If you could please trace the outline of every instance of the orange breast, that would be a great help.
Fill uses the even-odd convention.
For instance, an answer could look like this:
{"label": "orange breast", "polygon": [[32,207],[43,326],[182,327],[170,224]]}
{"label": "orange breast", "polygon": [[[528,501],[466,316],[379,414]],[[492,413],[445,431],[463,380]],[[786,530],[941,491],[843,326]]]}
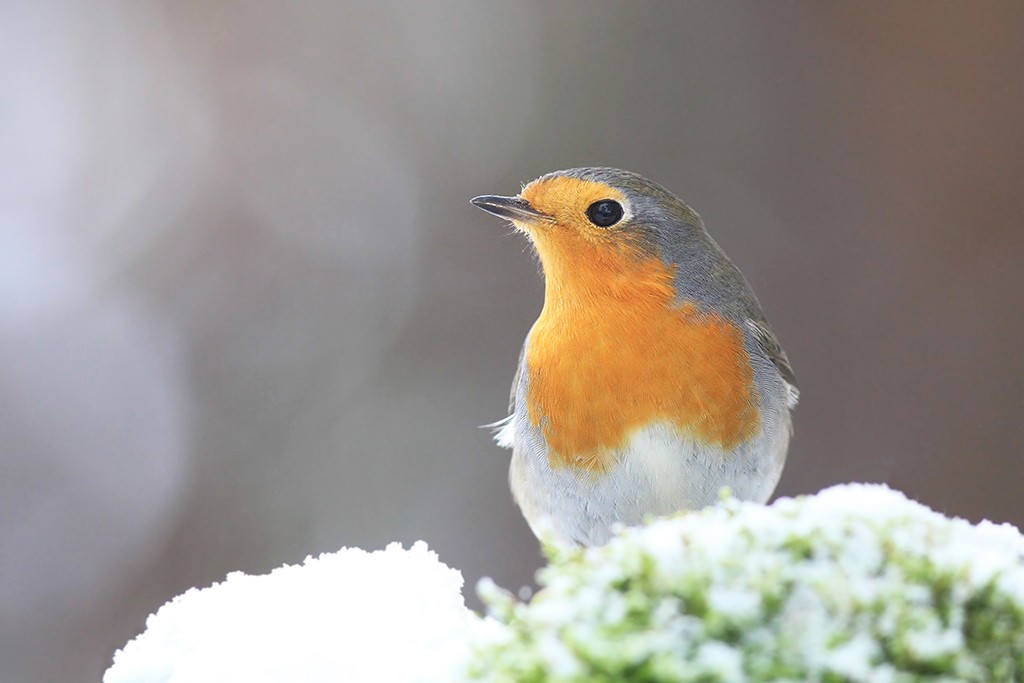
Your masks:
{"label": "orange breast", "polygon": [[674,305],[673,271],[655,257],[643,257],[623,246],[596,245],[557,229],[533,237],[546,272],[545,306],[530,334],[527,359],[529,370],[528,409],[532,423],[540,426],[549,446],[551,466],[570,466],[598,473],[614,463],[614,451],[625,445],[630,434],[654,421],[663,421],[687,436],[730,449],[754,435],[760,426],[752,375],[741,332],[718,315],[701,312],[692,304]]}

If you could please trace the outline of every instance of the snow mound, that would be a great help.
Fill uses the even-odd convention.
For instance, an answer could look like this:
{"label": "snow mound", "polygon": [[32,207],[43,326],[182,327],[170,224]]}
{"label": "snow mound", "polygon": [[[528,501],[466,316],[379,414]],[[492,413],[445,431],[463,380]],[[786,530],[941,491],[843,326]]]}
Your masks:
{"label": "snow mound", "polygon": [[147,630],[114,655],[114,663],[104,676],[103,683],[259,683],[331,681],[445,682],[462,681],[471,635],[487,629],[487,622],[466,608],[461,594],[462,574],[440,562],[422,541],[405,550],[396,542],[377,552],[349,549],[308,559],[302,565],[281,567],[266,575],[230,574],[225,581],[204,589],[192,589],[168,603],[147,620]]}

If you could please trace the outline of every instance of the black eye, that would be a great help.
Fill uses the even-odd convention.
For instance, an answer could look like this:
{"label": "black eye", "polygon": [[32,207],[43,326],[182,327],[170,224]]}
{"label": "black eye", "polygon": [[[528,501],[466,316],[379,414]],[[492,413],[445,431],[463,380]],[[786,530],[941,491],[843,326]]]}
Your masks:
{"label": "black eye", "polygon": [[600,227],[608,227],[618,222],[623,217],[623,208],[619,203],[613,200],[600,200],[590,205],[587,210],[586,215],[592,223]]}

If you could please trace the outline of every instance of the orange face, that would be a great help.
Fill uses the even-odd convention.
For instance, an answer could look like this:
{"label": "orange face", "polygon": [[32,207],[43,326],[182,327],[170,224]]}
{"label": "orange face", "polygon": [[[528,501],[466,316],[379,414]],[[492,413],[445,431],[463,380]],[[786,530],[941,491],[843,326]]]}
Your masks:
{"label": "orange face", "polygon": [[626,211],[622,221],[627,221],[630,216],[628,199],[622,192],[603,183],[579,180],[562,176],[540,178],[526,187],[519,196],[528,202],[536,210],[550,217],[559,225],[579,233],[580,237],[596,243],[607,243],[612,234],[607,228],[601,228],[589,222],[585,217],[587,209],[593,203],[603,199],[612,199],[620,203]]}
{"label": "orange face", "polygon": [[540,426],[549,446],[551,464],[599,472],[613,464],[614,451],[624,446],[631,435],[654,421],[673,426],[679,433],[729,450],[758,432],[759,422],[753,378],[741,331],[716,314],[699,310],[694,303],[676,303],[673,281],[676,266],[666,265],[630,233],[615,226],[601,229],[586,218],[586,208],[600,199],[615,199],[626,209],[620,224],[626,226],[631,216],[628,200],[619,190],[600,183],[555,176],[528,185],[519,196],[553,220],[516,224],[532,238],[546,273],[545,307],[530,333],[527,359],[529,388],[527,400],[531,422]]}

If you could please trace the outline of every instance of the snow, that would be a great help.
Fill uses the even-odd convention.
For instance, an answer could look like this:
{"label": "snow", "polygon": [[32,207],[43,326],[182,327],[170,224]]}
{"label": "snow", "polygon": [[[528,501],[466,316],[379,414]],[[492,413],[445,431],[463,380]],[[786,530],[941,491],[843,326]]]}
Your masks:
{"label": "snow", "polygon": [[[419,542],[407,550],[396,543],[377,553],[347,548],[257,577],[231,573],[222,584],[185,592],[148,619],[146,631],[117,653],[103,683],[313,683],[323,681],[385,681],[389,683],[459,683],[472,673],[486,680],[631,680],[633,674],[668,681],[820,680],[828,676],[866,683],[892,683],[923,667],[935,673],[915,680],[1003,680],[991,672],[1024,672],[1024,536],[1012,526],[950,519],[883,486],[845,485],[797,499],[781,499],[768,507],[730,499],[715,507],[654,522],[647,527],[621,530],[606,547],[550,550],[552,564],[538,575],[544,589],[525,603],[485,579],[477,589],[495,615],[485,620],[466,608],[461,593],[463,578]],[[991,630],[982,648],[964,636],[979,628]]]}
{"label": "snow", "polygon": [[192,589],[167,604],[148,619],[146,631],[115,654],[114,663],[104,676],[103,683],[256,683],[340,681],[445,682],[462,681],[471,636],[484,638],[494,625],[466,608],[461,594],[462,574],[442,564],[422,541],[405,550],[396,542],[377,552],[349,549],[308,559],[301,565],[281,567],[266,575],[230,574],[225,581],[202,590]]}
{"label": "snow", "polygon": [[733,618],[742,619],[750,619],[755,617],[760,613],[762,606],[762,598],[760,593],[750,590],[712,586],[707,590],[706,599],[710,609]]}
{"label": "snow", "polygon": [[701,645],[695,658],[695,665],[711,674],[711,679],[725,683],[740,683],[745,680],[742,664],[742,657],[741,653],[729,645],[716,641],[709,641]]}

